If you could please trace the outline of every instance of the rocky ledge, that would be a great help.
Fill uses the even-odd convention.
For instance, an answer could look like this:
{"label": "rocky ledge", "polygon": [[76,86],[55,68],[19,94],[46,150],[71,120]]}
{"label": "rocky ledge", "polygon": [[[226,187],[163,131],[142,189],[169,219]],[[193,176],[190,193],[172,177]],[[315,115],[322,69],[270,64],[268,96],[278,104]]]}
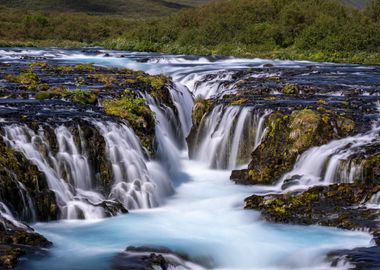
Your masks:
{"label": "rocky ledge", "polygon": [[201,259],[203,260],[198,259],[194,260],[187,255],[182,253],[179,253],[165,247],[155,246],[143,246],[139,247],[129,246],[125,251],[118,254],[113,260],[111,270],[154,270],[158,269],[162,270],[173,269],[186,269],[190,270],[195,269],[206,269],[210,268],[210,260]]}
{"label": "rocky ledge", "polygon": [[44,250],[53,244],[41,235],[33,231],[33,229],[24,224],[15,222],[0,214],[0,269],[10,269],[15,267],[21,257],[26,255],[31,256],[38,256],[43,254],[47,251]]}

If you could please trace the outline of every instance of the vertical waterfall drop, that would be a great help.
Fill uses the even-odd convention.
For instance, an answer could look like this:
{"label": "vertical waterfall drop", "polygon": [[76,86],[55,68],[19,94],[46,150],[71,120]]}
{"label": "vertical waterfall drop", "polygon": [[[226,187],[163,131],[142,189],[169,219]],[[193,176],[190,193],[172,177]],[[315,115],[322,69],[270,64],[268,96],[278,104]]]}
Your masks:
{"label": "vertical waterfall drop", "polygon": [[100,132],[106,141],[107,151],[107,155],[112,165],[112,169],[114,181],[109,198],[120,202],[129,209],[146,208],[157,206],[162,198],[162,196],[166,196],[172,193],[172,189],[170,179],[165,175],[164,170],[156,169],[161,165],[157,164],[149,164],[145,157],[139,141],[132,129],[126,125],[121,123],[103,122],[93,121],[94,125],[97,126]]}
{"label": "vertical waterfall drop", "polygon": [[248,163],[251,153],[257,146],[260,142],[263,136],[265,119],[270,112],[258,113],[253,112],[253,108],[233,106],[226,108],[222,105],[217,105],[210,114],[203,119],[197,132],[196,139],[194,145],[194,158],[208,163],[212,168],[223,169],[233,169],[241,165]]}
{"label": "vertical waterfall drop", "polygon": [[[144,208],[157,206],[162,197],[172,193],[172,188],[169,178],[159,164],[148,164],[138,139],[134,133],[127,125],[108,122],[100,122],[92,121],[92,125],[96,127],[106,143],[107,157],[112,165],[113,183],[109,194],[101,194],[95,188],[96,179],[92,171],[86,147],[87,143],[81,132],[80,127],[76,127],[79,135],[76,141],[72,132],[66,126],[60,126],[54,129],[56,145],[51,145],[42,127],[35,131],[24,125],[14,125],[4,126],[4,139],[8,146],[22,153],[45,174],[50,189],[55,192],[57,203],[63,219],[71,219],[84,218],[89,219],[105,217],[105,210],[100,206],[104,201],[109,200],[121,203],[127,208]],[[154,178],[149,175],[154,173]]]}

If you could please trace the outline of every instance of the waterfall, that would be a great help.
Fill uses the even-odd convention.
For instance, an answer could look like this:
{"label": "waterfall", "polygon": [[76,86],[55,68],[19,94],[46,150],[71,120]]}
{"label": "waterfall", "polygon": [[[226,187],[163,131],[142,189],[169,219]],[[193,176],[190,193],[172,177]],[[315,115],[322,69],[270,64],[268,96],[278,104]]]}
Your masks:
{"label": "waterfall", "polygon": [[145,208],[158,205],[162,197],[171,193],[172,189],[169,178],[159,164],[149,164],[145,157],[139,141],[133,131],[125,124],[119,124],[108,122],[91,121],[105,140],[107,148],[107,157],[112,165],[113,183],[109,194],[103,194],[98,192],[95,187],[96,179],[90,163],[87,148],[91,147],[83,136],[80,128],[78,125],[79,143],[75,141],[75,137],[71,131],[63,125],[54,129],[55,140],[57,145],[50,145],[49,141],[42,126],[35,132],[26,125],[8,125],[3,127],[4,133],[3,137],[8,146],[22,153],[45,174],[49,188],[55,193],[58,206],[63,219],[73,219],[82,218],[89,219],[106,217],[107,213],[101,203],[109,200],[122,203],[125,208]]}
{"label": "waterfall", "polygon": [[187,137],[190,131],[192,124],[192,120],[191,118],[192,114],[192,110],[194,103],[193,97],[188,88],[183,85],[178,83],[174,83],[174,85],[168,87],[171,95],[172,100],[177,110],[179,119],[179,123],[176,123],[177,126],[179,124],[182,130],[183,138]]}
{"label": "waterfall", "polygon": [[[361,162],[353,159],[357,154],[362,153],[364,149],[375,142],[380,142],[380,129],[379,120],[375,120],[371,130],[363,134],[359,134],[355,136],[351,136],[341,139],[332,141],[324,145],[311,148],[302,154],[297,160],[292,170],[284,175],[280,180],[278,185],[284,188],[293,187],[297,188],[302,187],[307,187],[317,185],[327,185],[335,183],[351,183],[362,178],[362,169]],[[380,106],[376,104],[379,112]]]}
{"label": "waterfall", "polygon": [[230,82],[232,81],[234,72],[222,72],[211,74],[208,72],[204,72],[202,73],[195,73],[188,76],[182,80],[182,83],[188,87],[188,89],[191,89],[194,96],[201,96],[206,99],[210,98],[214,96],[220,96],[224,93],[228,93],[233,91],[236,82],[231,84]]}
{"label": "waterfall", "polygon": [[375,193],[366,204],[366,207],[371,208],[380,209],[380,191],[376,193]]}
{"label": "waterfall", "polygon": [[120,124],[109,122],[106,123],[95,121],[93,123],[98,127],[101,134],[105,139],[107,147],[107,155],[112,165],[114,181],[109,198],[120,202],[129,209],[145,208],[157,206],[163,196],[172,193],[171,181],[162,168],[160,174],[159,163],[147,165],[148,161],[146,160],[138,139],[131,128],[124,124]]}
{"label": "waterfall", "polygon": [[194,158],[208,163],[212,168],[225,169],[232,169],[244,164],[248,163],[251,152],[255,149],[262,139],[264,131],[264,123],[265,119],[269,113],[269,111],[260,114],[252,112],[253,108],[248,107],[230,106],[226,108],[222,105],[217,105],[210,114],[205,117],[202,121],[196,135],[196,139],[194,145],[195,151]]}
{"label": "waterfall", "polygon": [[0,222],[2,225],[4,229],[8,229],[10,227],[23,228],[21,229],[29,230],[29,228],[27,226],[20,222],[16,220],[12,213],[6,205],[2,202],[0,202]]}

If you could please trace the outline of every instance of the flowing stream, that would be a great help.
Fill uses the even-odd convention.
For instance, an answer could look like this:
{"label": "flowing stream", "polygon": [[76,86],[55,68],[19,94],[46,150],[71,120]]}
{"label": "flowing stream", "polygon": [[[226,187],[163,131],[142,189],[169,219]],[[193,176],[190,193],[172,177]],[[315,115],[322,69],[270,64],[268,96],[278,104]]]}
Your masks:
{"label": "flowing stream", "polygon": [[[260,142],[265,132],[264,123],[269,111],[254,111],[250,108],[231,107],[226,109],[216,107],[209,118],[203,120],[203,129],[198,136],[194,159],[189,161],[186,139],[191,127],[191,109],[196,96],[212,97],[235,91],[234,86],[222,83],[230,78],[230,74],[223,72],[226,68],[239,70],[270,64],[283,67],[303,68],[311,62],[299,62],[255,59],[210,59],[193,57],[111,51],[101,51],[97,54],[88,54],[75,50],[60,50],[56,49],[22,51],[3,51],[1,55],[10,61],[17,61],[22,54],[42,56],[61,63],[73,63],[90,62],[100,65],[138,69],[153,74],[163,73],[172,77],[174,81],[171,94],[178,113],[178,123],[173,122],[173,112],[159,104],[151,96],[144,96],[156,116],[158,124],[156,128],[157,159],[147,161],[132,130],[122,124],[98,122],[90,120],[104,138],[114,174],[114,183],[108,198],[100,198],[98,193],[91,191],[94,180],[86,160],[87,155],[74,147],[69,133],[63,126],[56,129],[57,137],[60,147],[57,153],[48,152],[50,163],[44,163],[39,150],[29,141],[40,139],[44,134],[37,134],[20,126],[10,126],[6,133],[7,142],[22,152],[48,176],[49,185],[60,195],[60,207],[68,209],[63,221],[32,224],[34,228],[54,243],[49,256],[42,259],[24,262],[23,267],[30,270],[109,269],[113,257],[128,246],[157,245],[186,253],[192,258],[205,261],[215,269],[329,269],[329,264],[323,260],[327,252],[335,249],[371,246],[371,236],[363,232],[355,232],[315,226],[276,225],[261,221],[259,212],[243,210],[243,199],[254,193],[265,193],[277,187],[250,187],[235,185],[229,180],[230,170],[249,162],[249,154]],[[129,214],[103,219],[104,213],[97,213],[96,202],[112,198],[122,203],[131,210]],[[59,163],[63,163],[75,189],[69,189],[62,179]],[[332,151],[346,142],[335,141],[327,145],[328,151]],[[89,214],[86,220],[75,220],[78,215],[78,208]],[[363,136],[346,139],[359,143],[365,143],[368,138]],[[9,209],[0,205],[0,210],[10,217]],[[319,177],[316,166],[308,175]],[[307,157],[301,157],[297,164],[307,163]],[[321,68],[333,68],[332,64],[321,64]],[[308,156],[323,149],[310,149]],[[344,84],[348,78],[343,77],[337,83]],[[360,72],[359,67],[352,66],[354,72]],[[137,184],[135,177],[141,180]],[[205,79],[210,73],[212,77]]]}

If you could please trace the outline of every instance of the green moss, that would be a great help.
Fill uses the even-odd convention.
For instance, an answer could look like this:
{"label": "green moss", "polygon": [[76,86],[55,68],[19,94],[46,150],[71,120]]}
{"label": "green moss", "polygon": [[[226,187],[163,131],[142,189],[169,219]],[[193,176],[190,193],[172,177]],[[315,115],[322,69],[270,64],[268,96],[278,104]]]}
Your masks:
{"label": "green moss", "polygon": [[206,114],[211,110],[212,106],[212,101],[207,99],[205,99],[201,96],[199,96],[195,99],[195,103],[192,110],[192,121],[194,126],[198,126],[200,124],[203,117]]}
{"label": "green moss", "polygon": [[146,100],[138,96],[138,94],[132,91],[126,90],[123,95],[116,99],[108,100],[104,101],[103,104],[105,112],[109,115],[123,118],[127,120],[134,129],[140,138],[143,144],[148,150],[152,151],[153,140],[155,128],[155,124],[154,115],[147,104],[146,105]]}
{"label": "green moss", "polygon": [[92,72],[96,70],[94,65],[90,63],[85,63],[83,64],[79,64],[75,65],[73,69],[76,71],[83,72]]}
{"label": "green moss", "polygon": [[97,95],[95,90],[83,90],[77,89],[70,94],[70,96],[73,102],[81,104],[95,104],[97,101]]}
{"label": "green moss", "polygon": [[106,88],[111,88],[113,85],[117,80],[118,79],[114,76],[116,75],[108,74],[91,74],[90,73],[89,78],[94,79],[99,82],[104,84]]}
{"label": "green moss", "polygon": [[42,100],[51,98],[51,96],[50,92],[46,91],[39,91],[41,92],[37,92],[35,95],[35,98],[39,100]]}
{"label": "green moss", "polygon": [[41,82],[41,81],[38,75],[31,69],[28,69],[23,71],[18,75],[6,75],[5,78],[6,80],[24,85],[28,90],[35,90],[37,87]]}
{"label": "green moss", "polygon": [[286,94],[287,95],[292,95],[299,94],[299,89],[297,85],[293,84],[289,84],[285,85],[282,89],[282,93]]}
{"label": "green moss", "polygon": [[244,98],[231,102],[230,106],[231,105],[242,105],[246,104],[248,100]]}

